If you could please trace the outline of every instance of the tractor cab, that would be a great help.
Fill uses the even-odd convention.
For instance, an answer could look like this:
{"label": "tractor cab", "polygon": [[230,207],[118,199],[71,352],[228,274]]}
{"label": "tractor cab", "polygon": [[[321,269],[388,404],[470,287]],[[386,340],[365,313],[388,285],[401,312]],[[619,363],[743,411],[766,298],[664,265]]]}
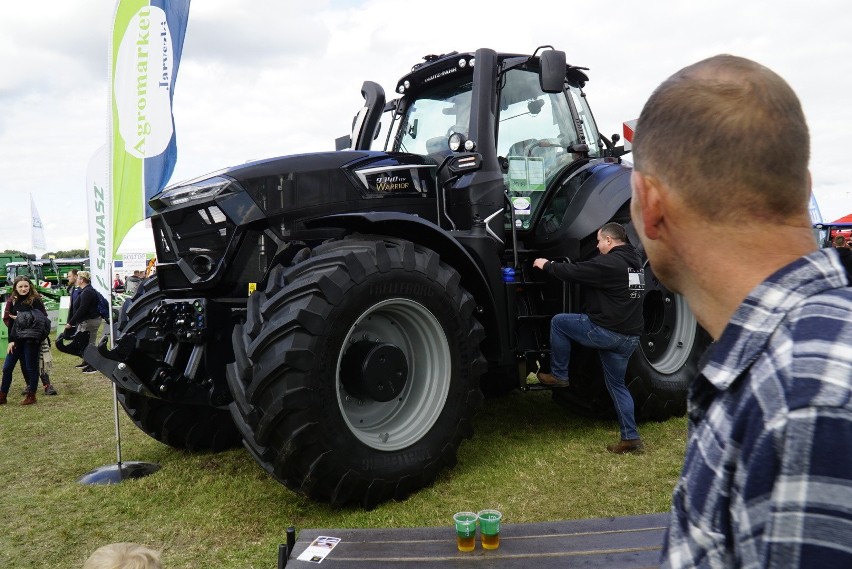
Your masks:
{"label": "tractor cab", "polygon": [[27,276],[34,284],[41,284],[44,280],[44,276],[43,263],[38,261],[27,261],[23,262],[14,262],[6,264],[6,272],[9,285],[19,276]]}
{"label": "tractor cab", "polygon": [[[540,57],[499,53],[496,57],[497,77],[491,83],[496,92],[485,96],[475,89],[487,89],[489,82],[477,86],[474,74],[477,62],[474,53],[454,53],[438,56],[428,56],[398,83],[396,90],[402,97],[387,104],[384,110],[391,111],[383,123],[383,136],[376,134],[372,147],[390,152],[412,153],[430,157],[440,167],[455,153],[473,152],[482,155],[485,170],[492,161],[508,192],[518,229],[528,229],[545,191],[574,164],[603,155],[605,149],[598,143],[600,136],[583,90],[587,78],[582,68],[565,64],[563,51],[547,50]],[[438,175],[448,179],[453,173],[439,168]],[[483,109],[482,99],[494,101],[490,108]]]}

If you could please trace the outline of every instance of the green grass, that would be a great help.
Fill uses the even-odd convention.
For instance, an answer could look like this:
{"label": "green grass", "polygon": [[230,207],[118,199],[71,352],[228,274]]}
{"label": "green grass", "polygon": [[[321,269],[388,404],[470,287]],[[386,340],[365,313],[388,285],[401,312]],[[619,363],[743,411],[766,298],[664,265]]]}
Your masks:
{"label": "green grass", "polygon": [[159,462],[163,469],[148,477],[107,486],[81,486],[76,479],[93,468],[115,463],[116,456],[111,383],[100,374],[84,375],[72,367],[79,360],[57,352],[52,379],[60,394],[54,397],[40,395],[36,406],[18,406],[23,381],[17,369],[8,405],[0,407],[0,559],[0,568],[79,568],[92,550],[106,543],[133,540],[161,550],[166,569],[214,567],[225,568],[267,568],[276,566],[277,545],[285,540],[285,528],[374,528],[448,525],[454,511],[496,508],[503,512],[505,523],[535,522],[561,519],[616,516],[667,511],[683,457],[686,429],[685,419],[639,425],[647,446],[646,454],[617,456],[605,452],[604,445],[617,439],[616,423],[569,416],[544,392],[519,394],[488,401],[476,420],[475,437],[460,446],[456,468],[443,472],[435,483],[404,501],[384,504],[369,512],[358,508],[336,509],[309,501],[275,482],[241,449],[218,454],[189,454],[161,444],[138,430],[120,410],[123,461]]}

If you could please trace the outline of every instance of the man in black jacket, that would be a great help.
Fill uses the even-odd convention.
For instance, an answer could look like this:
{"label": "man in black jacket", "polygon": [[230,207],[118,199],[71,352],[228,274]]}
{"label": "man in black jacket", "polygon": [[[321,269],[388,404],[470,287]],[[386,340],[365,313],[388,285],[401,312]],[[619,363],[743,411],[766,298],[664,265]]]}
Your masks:
{"label": "man in black jacket", "polygon": [[[96,342],[96,336],[102,320],[98,310],[98,293],[91,285],[91,277],[89,271],[79,271],[77,275],[77,285],[80,289],[79,293],[72,301],[70,312],[66,326],[66,330],[76,327],[80,330],[89,331],[89,345],[95,346]],[[87,363],[81,371],[88,374],[97,373],[96,369]]]}
{"label": "man in black jacket", "polygon": [[589,347],[597,348],[601,359],[606,387],[613,401],[617,413],[621,438],[619,443],[607,446],[607,450],[614,453],[642,452],[644,448],[636,426],[632,396],[624,383],[628,360],[638,344],[643,329],[642,298],[644,284],[640,254],[628,243],[624,226],[611,222],[604,225],[597,233],[599,256],[585,262],[571,263],[557,263],[541,258],[534,260],[534,266],[562,280],[571,280],[586,286],[586,305],[584,314],[557,314],[551,321],[551,373],[538,373],[538,379],[543,384],[556,387],[566,387],[569,383],[568,373],[572,340]]}

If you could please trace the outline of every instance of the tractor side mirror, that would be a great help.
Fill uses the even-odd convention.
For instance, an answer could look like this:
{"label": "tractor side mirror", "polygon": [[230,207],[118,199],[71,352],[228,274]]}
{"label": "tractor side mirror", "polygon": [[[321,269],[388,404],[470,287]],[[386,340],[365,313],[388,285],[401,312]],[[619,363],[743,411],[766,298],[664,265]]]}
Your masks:
{"label": "tractor side mirror", "polygon": [[564,88],[566,69],[566,55],[564,51],[554,50],[550,49],[542,52],[540,56],[540,69],[539,76],[541,89],[546,93],[561,93]]}

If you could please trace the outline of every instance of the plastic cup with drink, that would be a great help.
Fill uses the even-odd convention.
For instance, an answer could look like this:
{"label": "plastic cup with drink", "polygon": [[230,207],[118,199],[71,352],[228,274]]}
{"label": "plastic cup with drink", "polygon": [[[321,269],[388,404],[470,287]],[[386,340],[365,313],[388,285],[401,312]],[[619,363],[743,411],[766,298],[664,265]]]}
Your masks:
{"label": "plastic cup with drink", "polygon": [[498,549],[500,542],[500,523],[502,516],[501,512],[493,509],[487,509],[479,511],[478,515],[481,537],[481,541],[483,549],[491,550]]}
{"label": "plastic cup with drink", "polygon": [[476,529],[478,516],[475,512],[459,512],[453,515],[456,531],[458,551],[469,552],[474,550],[475,546]]}

